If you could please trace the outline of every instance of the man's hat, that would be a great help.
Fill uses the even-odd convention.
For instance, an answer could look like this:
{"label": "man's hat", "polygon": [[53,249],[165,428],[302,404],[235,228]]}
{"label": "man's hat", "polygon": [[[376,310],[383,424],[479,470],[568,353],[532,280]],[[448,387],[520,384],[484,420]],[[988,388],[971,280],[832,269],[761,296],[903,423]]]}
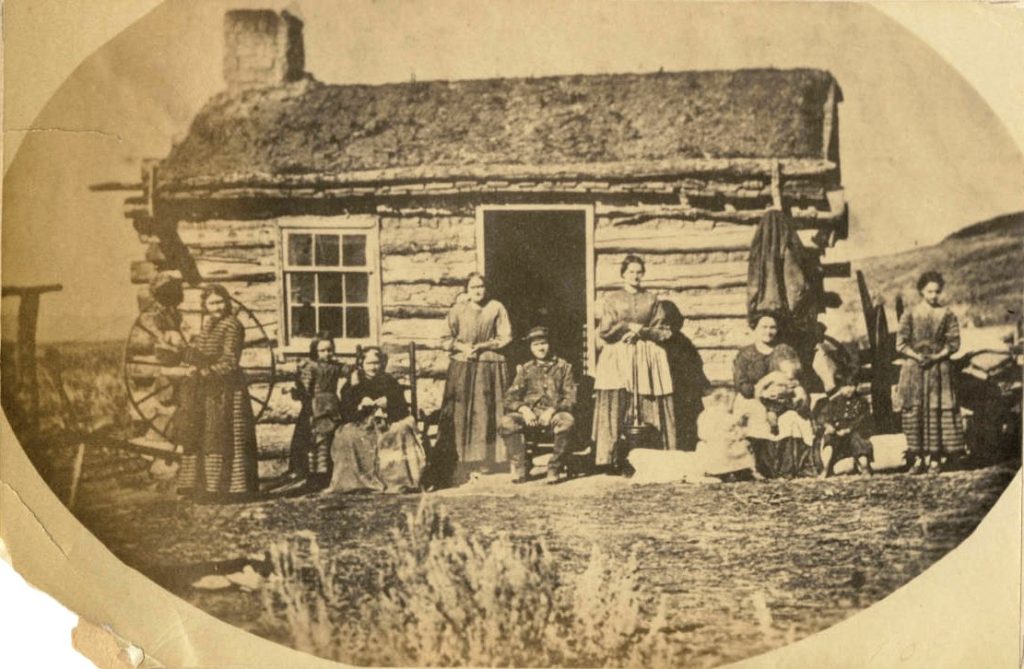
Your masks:
{"label": "man's hat", "polygon": [[537,326],[530,330],[525,337],[525,341],[531,342],[537,340],[548,340],[549,336],[549,331],[547,327]]}

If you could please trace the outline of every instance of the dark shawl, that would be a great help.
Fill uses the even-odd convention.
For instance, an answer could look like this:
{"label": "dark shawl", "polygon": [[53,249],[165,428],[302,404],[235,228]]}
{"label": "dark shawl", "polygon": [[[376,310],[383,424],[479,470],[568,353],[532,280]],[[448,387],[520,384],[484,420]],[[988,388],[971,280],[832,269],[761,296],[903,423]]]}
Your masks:
{"label": "dark shawl", "polygon": [[819,279],[811,257],[804,248],[788,215],[780,211],[772,210],[763,215],[753,238],[749,259],[747,287],[748,293],[748,317],[753,321],[757,314],[770,312],[789,322],[815,319],[819,285]]}

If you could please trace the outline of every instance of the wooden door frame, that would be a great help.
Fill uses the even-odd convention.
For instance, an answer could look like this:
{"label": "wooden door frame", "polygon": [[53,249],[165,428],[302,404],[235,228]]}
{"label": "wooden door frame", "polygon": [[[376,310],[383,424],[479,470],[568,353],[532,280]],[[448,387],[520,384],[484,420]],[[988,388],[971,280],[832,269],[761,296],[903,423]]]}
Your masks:
{"label": "wooden door frame", "polygon": [[587,324],[586,358],[588,371],[592,374],[596,368],[596,319],[595,308],[596,292],[595,269],[594,228],[595,214],[593,205],[562,204],[509,204],[505,205],[480,205],[476,207],[475,233],[477,264],[478,271],[486,275],[485,224],[486,213],[494,211],[543,211],[582,212],[585,216],[585,234],[586,318]]}

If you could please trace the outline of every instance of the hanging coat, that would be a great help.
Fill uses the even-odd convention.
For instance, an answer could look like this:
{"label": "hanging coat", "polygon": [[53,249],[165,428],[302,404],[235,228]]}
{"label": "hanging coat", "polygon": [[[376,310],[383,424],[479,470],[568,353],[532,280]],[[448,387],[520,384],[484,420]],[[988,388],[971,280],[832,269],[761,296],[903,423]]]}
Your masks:
{"label": "hanging coat", "polygon": [[793,223],[789,216],[780,211],[770,210],[762,217],[753,238],[749,259],[747,287],[748,293],[747,305],[749,317],[752,321],[756,314],[770,312],[788,321],[802,321],[815,319],[820,283],[818,273],[795,231]]}

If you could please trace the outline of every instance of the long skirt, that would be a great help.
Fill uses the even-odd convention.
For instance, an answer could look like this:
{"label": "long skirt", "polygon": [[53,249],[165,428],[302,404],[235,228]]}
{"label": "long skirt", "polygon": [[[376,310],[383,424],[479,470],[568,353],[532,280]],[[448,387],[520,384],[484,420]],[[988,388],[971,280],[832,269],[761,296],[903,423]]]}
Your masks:
{"label": "long skirt", "polygon": [[295,425],[290,447],[288,471],[301,476],[329,474],[331,470],[330,451],[335,431],[339,421],[335,418],[327,417],[312,418],[312,413],[305,403]]}
{"label": "long skirt", "polygon": [[248,395],[244,386],[231,387],[217,383],[204,383],[200,380],[190,380],[196,382],[186,384],[177,431],[185,448],[178,475],[179,487],[215,500],[225,501],[246,496],[258,490],[257,465],[257,445],[254,420]]}
{"label": "long skirt", "polygon": [[935,455],[957,453],[965,451],[965,444],[961,417],[958,409],[935,409],[919,406],[902,411],[902,428],[907,438],[909,452],[918,455],[928,454]]}
{"label": "long skirt", "polygon": [[746,433],[755,461],[757,471],[766,478],[816,477],[822,470],[820,452],[816,446],[813,427],[808,419],[793,411],[788,411],[779,416],[777,430],[772,432],[767,419],[767,410],[759,400],[737,397],[734,410],[746,421]]}
{"label": "long skirt", "polygon": [[331,457],[335,461],[328,492],[406,492],[419,489],[421,477],[426,463],[424,452],[416,436],[413,420],[409,418],[395,423],[382,432],[371,426],[350,423],[337,431],[331,447]]}
{"label": "long skirt", "polygon": [[410,417],[391,425],[380,440],[378,450],[378,474],[385,487],[385,492],[407,492],[419,489],[426,462],[425,453],[416,434],[414,419]]}
{"label": "long skirt", "polygon": [[[594,411],[593,438],[595,442],[595,465],[605,465],[611,463],[612,455],[623,425],[632,412],[633,397],[625,388],[616,390],[597,390]],[[650,396],[640,395],[640,421],[658,428],[662,448],[668,450],[678,450],[676,419],[672,395]]]}
{"label": "long skirt", "polygon": [[452,359],[449,365],[444,393],[438,439],[438,445],[443,457],[454,459],[461,468],[481,471],[494,470],[496,465],[508,463],[507,448],[498,430],[503,411],[505,393],[510,384],[507,367],[505,361],[487,361],[467,362]]}
{"label": "long skirt", "polygon": [[333,470],[327,492],[383,491],[386,487],[379,475],[378,450],[379,433],[371,426],[355,423],[350,423],[341,427],[335,434],[331,448],[331,458],[333,462]]}
{"label": "long skirt", "polygon": [[822,463],[818,449],[806,443],[803,439],[796,437],[786,437],[776,441],[754,438],[750,440],[751,449],[754,455],[756,471],[766,478],[793,478],[817,476],[822,470]]}

